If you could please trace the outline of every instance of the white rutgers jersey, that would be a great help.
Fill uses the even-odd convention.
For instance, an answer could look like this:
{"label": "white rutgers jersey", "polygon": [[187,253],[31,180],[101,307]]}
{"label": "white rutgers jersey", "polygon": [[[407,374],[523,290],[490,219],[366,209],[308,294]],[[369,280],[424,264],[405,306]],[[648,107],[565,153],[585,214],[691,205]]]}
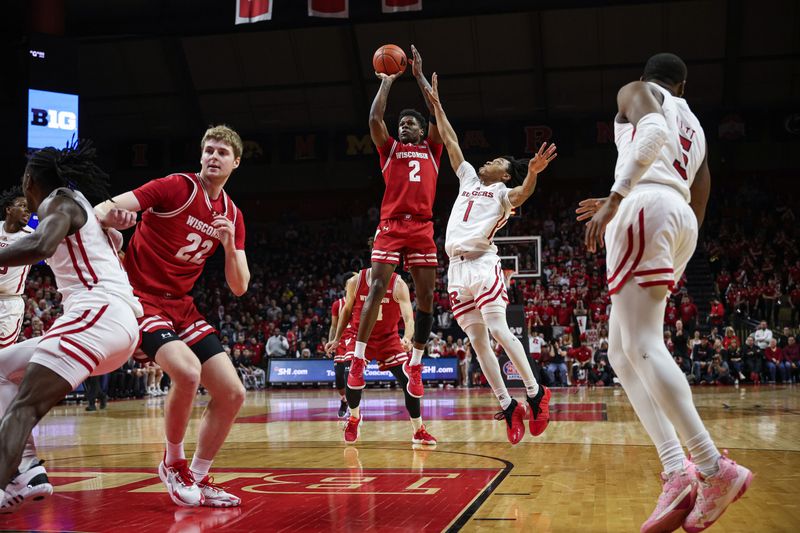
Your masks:
{"label": "white rutgers jersey", "polygon": [[[670,133],[657,158],[644,174],[638,183],[643,184],[659,184],[666,185],[678,190],[689,203],[691,197],[690,187],[706,155],[706,140],[701,124],[684,99],[673,96],[669,91],[652,82],[648,82],[649,86],[659,91],[663,96],[662,110]],[[632,124],[615,122],[615,140],[618,151],[618,156],[615,171],[615,178],[619,177],[620,170],[628,158],[632,157],[631,152],[636,131]]]}
{"label": "white rutgers jersey", "polygon": [[505,225],[513,209],[508,197],[509,188],[501,182],[486,186],[482,184],[474,167],[466,161],[462,161],[456,173],[460,181],[459,193],[451,212],[447,227],[445,249],[450,258],[465,253],[476,252],[497,253],[497,248],[492,241],[497,231]]}
{"label": "white rutgers jersey", "polygon": [[78,231],[64,238],[57,248],[55,253],[47,261],[53,272],[59,292],[63,295],[65,308],[70,305],[69,300],[74,296],[96,291],[114,295],[125,301],[131,308],[137,317],[144,315],[141,305],[134,295],[126,273],[123,268],[113,244],[96,217],[92,206],[79,191],[68,192],[64,189],[56,189],[48,198],[61,194],[70,195],[87,213],[87,221]]}
{"label": "white rutgers jersey", "polygon": [[[25,280],[31,267],[29,266],[0,267],[0,296],[18,296],[23,293],[25,286]],[[6,247],[29,234],[34,230],[26,226],[19,231],[12,233],[6,231],[4,222],[0,220],[0,248]]]}

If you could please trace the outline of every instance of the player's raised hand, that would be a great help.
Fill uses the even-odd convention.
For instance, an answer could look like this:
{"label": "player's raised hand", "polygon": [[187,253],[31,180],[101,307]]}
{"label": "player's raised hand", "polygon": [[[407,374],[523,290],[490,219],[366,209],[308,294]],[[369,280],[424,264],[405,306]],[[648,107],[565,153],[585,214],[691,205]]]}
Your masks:
{"label": "player's raised hand", "polygon": [[557,148],[555,144],[551,144],[548,146],[546,142],[543,142],[536,154],[529,162],[529,167],[528,169],[529,173],[533,173],[537,174],[543,171],[549,164],[553,160],[557,157]]}
{"label": "player's raised hand", "polygon": [[233,224],[229,219],[222,215],[216,215],[211,225],[217,230],[219,239],[222,245],[226,248],[233,247],[234,244],[235,228]]}
{"label": "player's raised hand", "polygon": [[134,212],[119,208],[111,208],[106,214],[100,222],[103,227],[108,228],[112,228],[118,230],[124,230],[134,226],[137,220],[137,214]]}
{"label": "player's raised hand", "polygon": [[412,73],[415,78],[423,75],[422,68],[422,60],[421,56],[415,46],[413,44],[411,45],[412,57],[410,61],[412,66]]}
{"label": "player's raised hand", "polygon": [[381,73],[376,71],[375,74],[382,82],[385,81],[392,82],[398,77],[402,74],[402,72],[398,72],[394,74],[388,75],[390,74]]}
{"label": "player's raised hand", "polygon": [[592,218],[602,205],[606,202],[608,198],[595,198],[585,199],[579,202],[579,206],[574,212],[579,216],[575,217],[577,221],[583,221]]}
{"label": "player's raised hand", "polygon": [[441,102],[439,97],[438,82],[438,74],[434,72],[432,77],[432,81],[431,88],[427,88],[425,89],[428,95],[430,101],[433,106],[437,107],[441,107]]}

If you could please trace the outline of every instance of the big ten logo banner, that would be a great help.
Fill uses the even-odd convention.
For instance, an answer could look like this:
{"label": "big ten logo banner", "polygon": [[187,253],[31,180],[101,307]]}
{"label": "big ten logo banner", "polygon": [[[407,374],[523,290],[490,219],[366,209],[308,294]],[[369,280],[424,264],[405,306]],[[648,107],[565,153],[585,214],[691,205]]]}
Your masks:
{"label": "big ten logo banner", "polygon": [[57,148],[64,148],[73,137],[78,135],[78,95],[30,89],[28,103],[28,148],[38,149],[50,146]]}

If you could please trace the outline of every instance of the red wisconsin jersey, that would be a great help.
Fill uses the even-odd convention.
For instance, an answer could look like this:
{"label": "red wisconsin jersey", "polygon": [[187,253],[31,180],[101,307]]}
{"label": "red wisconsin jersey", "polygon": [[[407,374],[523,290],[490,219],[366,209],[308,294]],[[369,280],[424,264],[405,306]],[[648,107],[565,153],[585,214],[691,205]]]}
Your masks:
{"label": "red wisconsin jersey", "polygon": [[443,145],[426,140],[420,145],[402,143],[390,137],[386,144],[378,149],[386,189],[382,200],[381,219],[401,218],[408,215],[416,219],[428,220],[432,218],[432,208],[434,202],[439,169],[439,164],[443,149]]}
{"label": "red wisconsin jersey", "polygon": [[332,318],[338,318],[341,309],[344,304],[345,298],[340,298],[335,300],[332,304],[331,310],[331,314]]}
{"label": "red wisconsin jersey", "polygon": [[172,297],[182,296],[188,293],[201,273],[206,261],[215,251],[220,243],[217,232],[212,223],[216,214],[221,214],[233,222],[235,229],[235,246],[237,250],[244,250],[245,228],[242,214],[224,191],[216,200],[211,200],[195,174],[174,174],[163,178],[154,180],[133,191],[142,208],[142,217],[130,242],[124,258],[124,264],[132,285],[136,290],[151,294]]}
{"label": "red wisconsin jersey", "polygon": [[[394,293],[398,278],[397,274],[393,273],[388,285],[388,289],[382,300],[375,326],[369,338],[368,343],[374,343],[378,344],[399,336],[398,324],[401,318],[400,305],[394,300]],[[353,331],[358,331],[360,317],[364,303],[369,293],[371,278],[371,268],[360,270],[357,283],[355,301],[352,309],[349,327],[353,327]]]}

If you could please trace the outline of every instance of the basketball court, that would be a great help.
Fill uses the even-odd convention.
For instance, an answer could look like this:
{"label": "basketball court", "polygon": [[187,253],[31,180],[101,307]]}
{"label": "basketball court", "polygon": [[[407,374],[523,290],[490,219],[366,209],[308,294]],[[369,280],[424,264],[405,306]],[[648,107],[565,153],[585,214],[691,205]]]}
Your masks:
{"label": "basketball court", "polygon": [[[115,530],[178,531],[636,531],[650,512],[660,489],[658,458],[621,388],[554,389],[550,426],[540,438],[528,436],[514,448],[506,440],[504,423],[491,419],[498,405],[488,389],[429,389],[423,400],[422,418],[439,443],[434,449],[411,445],[411,429],[399,390],[366,389],[362,404],[363,428],[357,445],[345,446],[336,412],[338,401],[335,391],[294,389],[250,393],[230,436],[212,469],[216,479],[243,496],[240,509],[179,508],[170,501],[155,470],[163,451],[163,398],[110,403],[108,410],[87,414],[80,405],[60,405],[39,425],[37,441],[57,492],[50,500],[0,518],[0,530],[101,532]],[[727,511],[715,529],[728,532],[793,531],[800,512],[795,497],[800,461],[800,391],[795,387],[705,387],[693,389],[699,411],[719,445],[756,473],[754,489]],[[189,436],[196,435],[196,424],[208,397],[199,395]]]}

